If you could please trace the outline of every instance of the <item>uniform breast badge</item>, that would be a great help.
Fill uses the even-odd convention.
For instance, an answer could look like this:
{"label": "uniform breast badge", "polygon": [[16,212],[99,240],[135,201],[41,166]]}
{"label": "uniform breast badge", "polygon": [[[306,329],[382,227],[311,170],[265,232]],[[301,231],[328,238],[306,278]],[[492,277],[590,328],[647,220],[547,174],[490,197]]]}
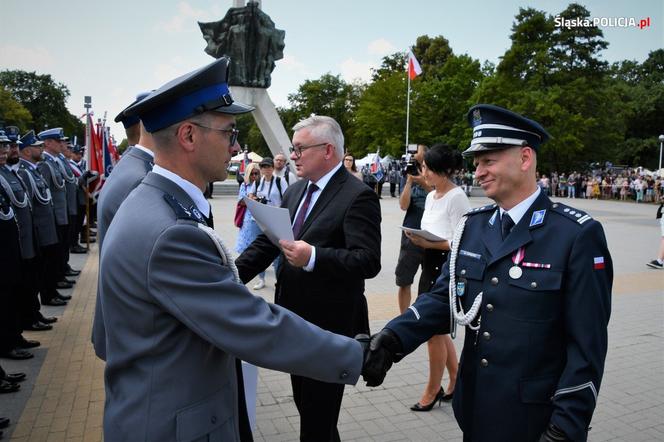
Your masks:
{"label": "uniform breast badge", "polygon": [[510,268],[508,273],[511,278],[516,280],[522,277],[523,272],[519,264],[522,262],[525,255],[525,247],[521,247],[513,254],[512,259],[514,265]]}

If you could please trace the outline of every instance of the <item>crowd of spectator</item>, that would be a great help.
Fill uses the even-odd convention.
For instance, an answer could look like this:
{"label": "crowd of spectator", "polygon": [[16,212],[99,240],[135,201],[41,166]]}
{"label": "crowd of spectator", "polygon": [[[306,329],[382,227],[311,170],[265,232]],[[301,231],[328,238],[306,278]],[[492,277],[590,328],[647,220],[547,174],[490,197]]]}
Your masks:
{"label": "crowd of spectator", "polygon": [[545,174],[538,174],[538,184],[549,196],[575,198],[594,199],[612,199],[626,201],[634,201],[638,203],[647,202],[657,202],[664,195],[663,182],[662,178],[649,175],[639,168],[633,169],[628,168],[620,170],[605,170],[589,173],[579,173],[575,171],[567,174],[554,172],[549,176]]}

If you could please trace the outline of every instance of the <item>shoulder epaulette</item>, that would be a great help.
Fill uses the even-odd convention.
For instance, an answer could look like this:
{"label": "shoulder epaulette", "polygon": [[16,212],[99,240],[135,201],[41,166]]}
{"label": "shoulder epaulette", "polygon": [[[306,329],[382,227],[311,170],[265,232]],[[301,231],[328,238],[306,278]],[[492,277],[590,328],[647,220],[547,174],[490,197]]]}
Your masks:
{"label": "shoulder epaulette", "polygon": [[578,209],[573,208],[561,203],[553,203],[551,207],[553,211],[563,216],[563,217],[576,222],[579,224],[583,224],[587,221],[593,219],[590,215],[583,211]]}
{"label": "shoulder epaulette", "polygon": [[199,223],[206,224],[206,223],[202,215],[198,209],[194,207],[188,209],[183,205],[174,197],[168,194],[163,194],[164,198],[169,205],[175,213],[177,219],[181,219],[190,220]]}
{"label": "shoulder epaulette", "polygon": [[490,204],[485,206],[474,208],[467,212],[466,213],[465,215],[468,216],[477,214],[490,211],[495,209],[498,206],[494,203],[495,204]]}

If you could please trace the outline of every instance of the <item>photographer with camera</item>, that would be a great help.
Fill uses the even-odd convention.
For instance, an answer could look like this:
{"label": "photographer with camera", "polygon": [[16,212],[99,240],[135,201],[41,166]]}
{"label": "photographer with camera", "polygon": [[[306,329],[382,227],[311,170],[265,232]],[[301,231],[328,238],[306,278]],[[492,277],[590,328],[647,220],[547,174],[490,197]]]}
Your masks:
{"label": "photographer with camera", "polygon": [[[419,144],[417,150],[406,164],[402,170],[401,190],[399,200],[400,208],[406,212],[402,226],[419,229],[425,206],[426,196],[433,189],[425,181],[420,172],[425,153],[428,149],[427,145]],[[405,311],[411,304],[411,287],[414,277],[422,263],[424,254],[424,250],[411,242],[402,231],[400,251],[395,271],[396,281],[398,288],[398,304],[401,312]]]}

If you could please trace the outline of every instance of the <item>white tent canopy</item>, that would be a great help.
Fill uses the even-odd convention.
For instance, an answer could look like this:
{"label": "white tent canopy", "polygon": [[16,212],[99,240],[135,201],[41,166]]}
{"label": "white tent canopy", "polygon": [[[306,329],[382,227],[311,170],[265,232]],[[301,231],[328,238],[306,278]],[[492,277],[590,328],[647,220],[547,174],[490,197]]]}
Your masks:
{"label": "white tent canopy", "polygon": [[[360,159],[356,159],[355,163],[358,168],[362,167],[367,164],[371,164],[374,160],[376,153],[368,153],[365,157]],[[381,159],[381,164],[385,170],[389,165],[394,158],[388,154],[387,156]]]}
{"label": "white tent canopy", "polygon": [[[255,163],[259,162],[264,158],[253,152],[249,152],[247,155],[250,160]],[[237,155],[231,158],[231,162],[235,162],[238,163],[244,160],[244,152],[242,152]]]}

